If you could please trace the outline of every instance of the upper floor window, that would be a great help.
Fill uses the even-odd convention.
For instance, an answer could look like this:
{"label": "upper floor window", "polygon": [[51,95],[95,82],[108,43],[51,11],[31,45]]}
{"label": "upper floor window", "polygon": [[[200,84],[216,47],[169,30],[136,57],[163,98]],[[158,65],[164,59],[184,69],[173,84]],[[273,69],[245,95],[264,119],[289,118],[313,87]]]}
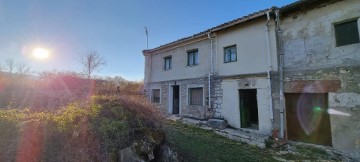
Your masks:
{"label": "upper floor window", "polygon": [[360,42],[359,39],[359,31],[358,26],[357,19],[355,20],[349,21],[342,23],[341,23],[334,25],[335,33],[336,45],[337,47],[347,45],[358,43]]}
{"label": "upper floor window", "polygon": [[198,50],[191,50],[193,51],[189,51],[188,54],[188,61],[187,65],[190,66],[194,66],[199,64],[198,54]]}
{"label": "upper floor window", "polygon": [[164,59],[164,70],[170,70],[172,65],[172,57],[170,56],[166,57]]}
{"label": "upper floor window", "polygon": [[155,103],[160,103],[160,89],[152,89],[152,102]]}
{"label": "upper floor window", "polygon": [[236,45],[231,45],[233,46],[224,47],[224,63],[233,62],[237,61],[237,52]]}
{"label": "upper floor window", "polygon": [[199,87],[195,88],[189,88],[189,105],[203,105],[203,89],[202,87]]}

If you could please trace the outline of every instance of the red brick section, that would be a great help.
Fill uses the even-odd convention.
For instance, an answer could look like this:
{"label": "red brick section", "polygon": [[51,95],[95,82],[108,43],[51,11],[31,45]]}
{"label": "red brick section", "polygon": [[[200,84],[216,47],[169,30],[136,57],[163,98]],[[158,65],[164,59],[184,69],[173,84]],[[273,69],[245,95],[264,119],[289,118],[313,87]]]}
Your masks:
{"label": "red brick section", "polygon": [[338,91],[341,87],[341,81],[339,80],[314,80],[310,81],[295,81],[285,82],[284,85],[284,92],[287,93],[323,93],[334,92]]}

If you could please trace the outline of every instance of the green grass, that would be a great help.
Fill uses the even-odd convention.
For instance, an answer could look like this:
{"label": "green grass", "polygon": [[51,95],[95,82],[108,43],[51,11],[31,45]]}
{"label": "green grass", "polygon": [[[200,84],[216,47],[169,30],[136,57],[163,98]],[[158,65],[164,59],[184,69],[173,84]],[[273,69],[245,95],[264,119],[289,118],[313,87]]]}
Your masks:
{"label": "green grass", "polygon": [[[183,124],[177,121],[167,121],[165,125],[167,134],[167,141],[172,148],[177,152],[184,161],[199,162],[205,161],[208,162],[224,162],[222,161],[230,162],[234,161],[235,162],[241,161],[241,162],[264,161],[279,161],[273,158],[275,157],[286,161],[337,161],[341,161],[341,157],[331,156],[323,149],[311,146],[299,145],[295,145],[292,152],[287,152],[285,147],[275,148],[277,149],[267,148],[263,149],[244,143],[231,140],[216,134],[210,130],[206,130],[190,125]],[[285,151],[285,154],[279,154],[279,151]]]}
{"label": "green grass", "polygon": [[176,150],[185,161],[208,161],[206,162],[241,161],[243,162],[248,161],[276,161],[272,156],[268,149],[263,149],[243,143],[233,141],[218,135],[211,131],[201,129],[194,126],[186,125],[182,124],[178,122],[169,122],[166,124],[167,134],[167,140],[172,147]]}

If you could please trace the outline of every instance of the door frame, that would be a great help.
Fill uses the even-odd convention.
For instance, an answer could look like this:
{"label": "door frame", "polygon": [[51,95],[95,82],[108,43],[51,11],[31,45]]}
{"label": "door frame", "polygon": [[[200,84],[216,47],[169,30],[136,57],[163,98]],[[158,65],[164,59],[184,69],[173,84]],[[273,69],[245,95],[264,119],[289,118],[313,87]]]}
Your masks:
{"label": "door frame", "polygon": [[[242,127],[243,124],[242,119],[243,121],[242,117],[242,113],[241,115],[242,110],[241,103],[242,105],[241,100],[242,100],[241,97],[241,91],[251,90],[255,90],[256,104],[257,110],[258,126],[260,126],[259,117],[259,112],[258,97],[258,88],[248,88],[244,89],[238,89],[238,101],[239,101],[238,103],[240,124],[240,128],[245,129],[249,129],[249,127]],[[260,127],[257,129],[250,129],[253,130],[259,130],[260,128]],[[247,115],[250,115],[250,111],[249,114]],[[250,121],[250,116],[249,119]]]}
{"label": "door frame", "polygon": [[169,83],[168,90],[169,88],[168,93],[168,114],[173,114],[173,86],[179,86],[179,113],[180,117],[182,115],[181,106],[181,85],[179,84],[171,83],[170,85]]}

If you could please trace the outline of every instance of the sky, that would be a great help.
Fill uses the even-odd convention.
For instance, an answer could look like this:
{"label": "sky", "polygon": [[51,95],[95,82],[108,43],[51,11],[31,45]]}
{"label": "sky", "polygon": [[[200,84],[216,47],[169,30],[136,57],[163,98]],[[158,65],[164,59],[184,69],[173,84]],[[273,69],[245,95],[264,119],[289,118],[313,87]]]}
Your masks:
{"label": "sky", "polygon": [[[129,80],[142,80],[144,75],[144,57],[141,50],[146,49],[146,42],[145,25],[148,29],[149,43],[149,49],[189,36],[226,22],[272,6],[282,6],[294,2],[294,0],[194,0],[0,0],[0,65],[4,66],[6,58],[11,58],[17,63],[24,63],[31,67],[32,74],[44,71],[68,71],[83,72],[79,61],[81,55],[89,51],[96,51],[107,60],[107,65],[102,68],[95,74],[101,76],[120,76]],[[44,48],[50,51],[50,58],[39,60],[31,56],[33,49],[39,47]]]}

